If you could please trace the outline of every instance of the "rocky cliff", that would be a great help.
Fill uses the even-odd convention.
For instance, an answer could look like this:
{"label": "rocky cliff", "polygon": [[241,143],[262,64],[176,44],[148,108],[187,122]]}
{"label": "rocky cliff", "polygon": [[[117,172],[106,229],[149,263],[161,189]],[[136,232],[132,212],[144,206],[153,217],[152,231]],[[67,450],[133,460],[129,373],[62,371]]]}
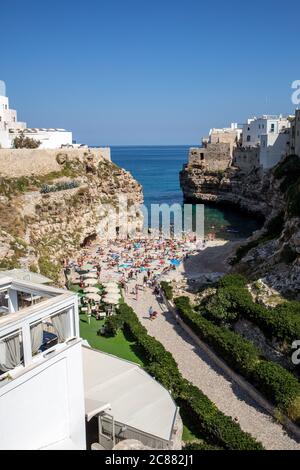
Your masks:
{"label": "rocky cliff", "polygon": [[[56,152],[50,165],[37,165],[37,169],[31,168],[31,173],[24,167],[24,176],[8,177],[4,172],[0,173],[0,268],[26,267],[58,280],[60,276],[62,258],[76,253],[88,240],[99,236],[104,238],[112,236],[111,227],[118,226],[120,219],[127,217],[129,230],[141,229],[143,220],[137,205],[143,202],[142,188],[128,172],[118,167],[108,159],[103,157],[97,151],[90,150],[82,152]],[[119,200],[121,196],[128,202],[119,206]],[[35,158],[42,158],[37,149]]]}
{"label": "rocky cliff", "polygon": [[263,228],[255,234],[239,248],[236,255],[232,261],[232,269],[247,275],[253,279],[262,278],[269,286],[285,296],[293,298],[300,298],[300,159],[296,156],[290,156],[266,173],[255,167],[245,172],[229,163],[225,170],[211,169],[206,162],[186,165],[180,175],[180,181],[185,200],[189,202],[207,202],[219,204],[228,204],[244,211],[263,217],[265,221]]}

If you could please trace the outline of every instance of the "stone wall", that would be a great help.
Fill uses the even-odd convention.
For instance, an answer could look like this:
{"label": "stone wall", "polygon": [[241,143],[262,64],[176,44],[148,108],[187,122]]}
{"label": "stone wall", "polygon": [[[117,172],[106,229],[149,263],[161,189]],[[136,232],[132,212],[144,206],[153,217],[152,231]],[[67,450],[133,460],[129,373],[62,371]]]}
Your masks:
{"label": "stone wall", "polygon": [[57,160],[57,155],[66,155],[68,160],[74,160],[78,159],[82,161],[89,153],[93,155],[96,160],[100,161],[103,159],[111,161],[110,148],[102,148],[92,149],[82,148],[80,149],[58,149],[54,150],[34,149],[0,149],[0,176],[12,178],[19,178],[23,176],[40,175],[44,175],[51,172],[60,171],[61,167]]}
{"label": "stone wall", "polygon": [[233,165],[239,168],[243,172],[247,174],[251,172],[252,170],[260,167],[260,149],[257,147],[253,148],[238,148],[234,149],[233,154]]}
{"label": "stone wall", "polygon": [[231,145],[228,143],[218,143],[214,144],[209,144],[205,147],[197,148],[191,148],[189,155],[188,166],[194,167],[197,166],[205,168],[208,171],[223,171],[229,167],[231,163]]}

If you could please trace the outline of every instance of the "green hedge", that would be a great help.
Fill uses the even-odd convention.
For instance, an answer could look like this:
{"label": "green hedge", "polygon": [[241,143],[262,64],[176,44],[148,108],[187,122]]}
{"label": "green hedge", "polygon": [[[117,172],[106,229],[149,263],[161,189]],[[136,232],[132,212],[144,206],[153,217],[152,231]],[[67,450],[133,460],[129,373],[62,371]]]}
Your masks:
{"label": "green hedge", "polygon": [[119,313],[124,323],[124,328],[128,330],[134,338],[137,344],[143,351],[149,363],[147,370],[157,380],[171,392],[178,405],[184,408],[191,420],[197,425],[198,429],[210,439],[213,444],[232,450],[260,450],[264,447],[250,435],[242,431],[239,425],[230,418],[224,415],[199,389],[183,378],[173,357],[156,339],[148,335],[147,331],[141,324],[132,308],[125,304],[119,306]]}
{"label": "green hedge", "polygon": [[[235,318],[240,317],[247,319],[259,326],[266,336],[271,339],[275,338],[280,341],[284,341],[290,344],[295,340],[300,338],[300,302],[286,302],[274,308],[268,308],[254,302],[250,293],[246,287],[247,279],[242,280],[242,276],[238,275],[226,275],[219,283],[219,289],[226,289],[226,297],[231,306],[227,307],[231,315],[235,314]],[[244,281],[244,287],[242,284]]]}
{"label": "green hedge", "polygon": [[169,300],[173,300],[173,289],[172,287],[168,282],[162,281],[160,284],[163,291],[168,301]]}
{"label": "green hedge", "polygon": [[213,348],[233,369],[242,374],[251,382],[270,400],[283,412],[296,422],[300,422],[300,385],[296,378],[289,372],[282,367],[265,360],[261,358],[260,351],[253,344],[236,333],[223,327],[217,326],[192,309],[188,297],[179,297],[175,301],[178,312],[181,317],[193,330],[199,337]]}

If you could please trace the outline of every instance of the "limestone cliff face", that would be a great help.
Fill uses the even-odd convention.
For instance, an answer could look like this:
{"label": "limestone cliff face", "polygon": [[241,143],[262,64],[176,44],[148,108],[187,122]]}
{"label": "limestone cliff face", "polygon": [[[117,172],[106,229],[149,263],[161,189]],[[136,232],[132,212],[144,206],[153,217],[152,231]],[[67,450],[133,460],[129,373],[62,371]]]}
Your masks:
{"label": "limestone cliff face", "polygon": [[[141,230],[143,221],[138,207],[143,201],[142,188],[128,172],[118,167],[108,160],[90,150],[80,154],[73,151],[72,155],[62,151],[55,155],[56,164],[55,171],[48,172],[46,167],[43,172],[15,178],[0,177],[0,267],[9,267],[26,266],[58,280],[60,271],[59,263],[63,257],[74,254],[90,238],[98,236],[105,238],[115,236],[110,230],[115,225],[116,228],[126,217],[128,221],[129,230]],[[121,196],[125,202],[120,207],[119,202]],[[37,150],[36,158],[40,158]]]}
{"label": "limestone cliff face", "polygon": [[255,167],[245,172],[229,163],[227,168],[220,171],[210,169],[206,163],[189,164],[185,166],[180,175],[180,181],[185,200],[189,202],[208,202],[231,205],[250,213],[262,216],[265,221],[263,228],[257,232],[241,246],[232,262],[234,270],[243,273],[253,279],[263,278],[267,285],[275,289],[285,296],[300,299],[300,160],[297,156],[290,156],[270,171],[263,173],[260,169]]}

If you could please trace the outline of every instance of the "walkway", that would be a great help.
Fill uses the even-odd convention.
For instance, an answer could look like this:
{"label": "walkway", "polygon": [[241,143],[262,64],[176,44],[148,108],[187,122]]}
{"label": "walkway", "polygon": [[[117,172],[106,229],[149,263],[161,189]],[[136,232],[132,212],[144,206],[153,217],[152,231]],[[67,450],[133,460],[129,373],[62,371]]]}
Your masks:
{"label": "walkway", "polygon": [[[172,314],[166,310],[164,305],[160,306],[148,287],[144,292],[140,291],[138,302],[135,300],[135,296],[130,293],[133,284],[130,284],[129,293],[126,297],[126,301],[136,312],[141,322],[146,328],[149,334],[154,337],[164,345],[167,350],[171,352],[178,365],[182,375],[205,393],[217,406],[225,414],[237,419],[242,429],[250,434],[263,444],[266,449],[289,450],[300,450],[300,444],[288,436],[280,424],[276,423],[271,417],[258,408],[244,392],[238,386],[234,384],[217,369],[210,359],[189,337],[176,322]],[[156,311],[160,312],[159,317],[154,321],[149,321],[148,310],[151,304]]]}

